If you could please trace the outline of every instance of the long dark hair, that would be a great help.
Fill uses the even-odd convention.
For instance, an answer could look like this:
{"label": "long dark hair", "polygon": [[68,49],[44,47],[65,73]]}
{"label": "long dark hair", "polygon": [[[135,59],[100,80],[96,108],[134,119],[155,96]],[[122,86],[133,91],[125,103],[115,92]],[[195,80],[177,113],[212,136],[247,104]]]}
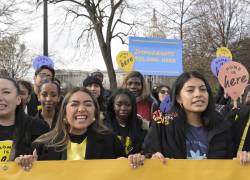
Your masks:
{"label": "long dark hair", "polygon": [[203,81],[205,85],[209,96],[208,105],[205,111],[201,114],[201,118],[203,126],[208,129],[209,129],[213,128],[216,124],[217,120],[215,118],[215,107],[212,93],[211,88],[207,80],[201,74],[196,71],[192,71],[188,72],[185,72],[178,77],[174,83],[172,89],[172,98],[171,96],[172,102],[172,111],[176,111],[180,117],[180,119],[184,120],[186,123],[186,115],[184,110],[182,106],[177,102],[177,98],[180,94],[180,92],[187,81],[192,78],[197,78]]}
{"label": "long dark hair", "polygon": [[154,95],[154,96],[160,105],[160,103],[161,103],[159,99],[159,92],[160,92],[163,87],[164,89],[164,87],[168,89],[168,93],[171,98],[171,88],[167,85],[162,85],[164,84],[157,86],[157,87],[153,95]]}
{"label": "long dark hair", "polygon": [[123,94],[128,96],[132,107],[132,110],[127,122],[126,126],[128,127],[128,135],[131,139],[134,146],[135,146],[141,141],[142,141],[141,136],[142,126],[142,122],[137,116],[136,100],[134,94],[128,90],[126,89],[117,89],[111,96],[108,102],[107,110],[106,115],[106,121],[108,125],[114,132],[115,133],[117,132],[119,125],[118,120],[117,122],[116,117],[114,109],[114,102],[116,97]]}
{"label": "long dark hair", "polygon": [[71,96],[75,93],[80,91],[86,93],[90,96],[94,103],[95,109],[94,118],[95,116],[95,121],[88,127],[88,131],[93,131],[100,134],[104,134],[108,132],[107,128],[105,128],[100,121],[100,113],[99,106],[96,100],[89,90],[85,88],[74,88],[74,89],[67,93],[63,101],[60,109],[58,118],[54,129],[51,131],[41,136],[33,142],[35,143],[33,144],[44,144],[48,147],[53,147],[58,150],[61,151],[65,149],[68,142],[70,138],[69,137],[69,129],[68,125],[65,121],[64,119],[66,114],[66,107],[68,103]]}
{"label": "long dark hair", "polygon": [[[15,153],[15,157],[19,154],[21,153],[16,151],[18,151],[18,150],[29,153],[28,152],[29,147],[30,139],[27,134],[29,132],[25,132],[25,129],[27,129],[28,122],[25,114],[22,106],[21,103],[20,104],[16,106],[15,113],[15,124],[13,137],[14,143],[15,145],[13,150]],[[0,79],[4,79],[10,81],[14,86],[16,90],[17,94],[17,96],[20,95],[20,89],[17,83],[13,78],[2,76],[0,76]],[[27,150],[22,149],[20,148],[24,148],[27,147]],[[27,146],[22,146],[25,144]],[[12,156],[11,158],[13,158]]]}

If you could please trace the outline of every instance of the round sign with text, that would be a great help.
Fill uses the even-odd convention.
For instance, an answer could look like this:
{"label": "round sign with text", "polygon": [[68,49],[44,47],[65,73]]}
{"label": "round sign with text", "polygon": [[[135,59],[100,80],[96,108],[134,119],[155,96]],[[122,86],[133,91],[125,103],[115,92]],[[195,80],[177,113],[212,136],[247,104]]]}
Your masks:
{"label": "round sign with text", "polygon": [[123,71],[128,72],[132,71],[133,70],[134,62],[135,62],[134,57],[132,53],[128,51],[123,51],[119,52],[116,58],[116,61],[118,65]]}
{"label": "round sign with text", "polygon": [[228,48],[224,47],[219,47],[221,48],[217,48],[216,55],[217,57],[224,56],[222,57],[227,57],[232,60],[232,54],[230,50]]}
{"label": "round sign with text", "polygon": [[237,100],[241,95],[243,91],[242,90],[248,85],[249,75],[249,74],[246,68],[241,64],[237,62],[232,61],[227,63],[222,66],[219,72],[218,77],[219,82],[224,89],[224,92],[234,100]]}
{"label": "round sign with text", "polygon": [[54,68],[54,63],[52,59],[47,56],[38,56],[34,58],[33,61],[33,68],[36,70],[42,66],[44,65]]}
{"label": "round sign with text", "polygon": [[232,60],[227,57],[225,57],[221,56],[223,57],[218,57],[212,60],[211,65],[211,70],[213,74],[217,77],[220,69],[224,64],[229,62],[232,61]]}

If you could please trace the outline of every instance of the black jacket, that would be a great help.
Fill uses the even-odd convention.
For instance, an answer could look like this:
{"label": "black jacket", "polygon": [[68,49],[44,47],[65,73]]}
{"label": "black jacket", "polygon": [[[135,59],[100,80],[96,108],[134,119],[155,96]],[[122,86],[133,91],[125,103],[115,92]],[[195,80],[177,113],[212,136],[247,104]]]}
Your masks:
{"label": "black jacket", "polygon": [[[186,126],[180,119],[176,113],[169,113],[164,116],[166,120],[159,120],[153,121],[151,126],[145,139],[142,149],[143,149],[142,153],[149,157],[154,153],[161,152],[165,157],[179,159],[186,159]],[[225,159],[233,157],[232,152],[233,147],[230,128],[230,123],[221,120],[217,127],[212,129],[213,130],[208,131],[208,145],[209,143],[207,159]]]}
{"label": "black jacket", "polygon": [[40,112],[39,110],[35,116],[35,118],[40,120],[43,121],[43,124],[44,122],[51,131],[56,125],[57,120],[58,116],[58,109],[56,109],[55,112],[51,126],[51,127],[50,129],[49,124],[46,123],[48,122],[46,122],[41,114],[41,110]]}
{"label": "black jacket", "polygon": [[36,116],[36,115],[38,112],[38,106],[41,105],[41,104],[38,99],[36,94],[33,92],[31,94],[31,98],[28,104],[27,105],[28,115],[32,116],[32,117]]}
{"label": "black jacket", "polygon": [[[114,135],[110,133],[104,134],[99,134],[95,132],[91,131],[88,131],[87,136],[87,141],[85,159],[114,159],[120,157],[125,157],[125,154],[123,150],[119,140]],[[43,145],[39,147],[38,148],[38,160],[67,160],[67,150],[59,151],[53,148],[48,148]]]}
{"label": "black jacket", "polygon": [[104,124],[113,131],[113,132],[116,136],[120,136],[124,138],[128,137],[131,139],[132,143],[129,147],[126,147],[126,142],[122,142],[122,145],[125,150],[126,148],[125,152],[127,151],[126,155],[129,156],[127,155],[138,153],[141,151],[141,147],[146,134],[146,131],[142,129],[142,120],[138,118],[132,119],[130,120],[132,120],[124,129],[126,128],[127,132],[125,135],[123,131],[122,133],[122,127],[120,127],[116,119],[111,117],[112,116],[107,116],[110,118],[104,120]]}
{"label": "black jacket", "polygon": [[23,121],[18,123],[20,124],[15,124],[15,126],[13,138],[13,144],[10,157],[10,160],[13,160],[20,155],[31,154],[32,154],[33,150],[32,146],[32,142],[38,137],[43,134],[49,131],[48,126],[40,120],[35,118],[33,118],[23,113],[22,116],[23,117],[19,120]]}
{"label": "black jacket", "polygon": [[[232,130],[234,146],[234,153],[236,156],[236,154],[238,150],[243,133],[249,118],[250,118],[250,106],[244,105],[243,105],[236,109],[232,110],[230,119],[232,124]],[[242,150],[245,151],[250,151],[250,127],[249,127],[247,132],[243,148]]]}

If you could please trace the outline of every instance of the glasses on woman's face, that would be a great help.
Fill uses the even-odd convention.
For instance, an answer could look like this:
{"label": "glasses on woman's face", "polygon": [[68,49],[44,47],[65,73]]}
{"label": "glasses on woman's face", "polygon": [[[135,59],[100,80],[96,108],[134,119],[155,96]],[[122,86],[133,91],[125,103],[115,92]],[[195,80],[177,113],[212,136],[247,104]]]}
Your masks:
{"label": "glasses on woman's face", "polygon": [[169,90],[160,90],[159,93],[163,94],[167,94],[165,95],[169,94],[168,91]]}

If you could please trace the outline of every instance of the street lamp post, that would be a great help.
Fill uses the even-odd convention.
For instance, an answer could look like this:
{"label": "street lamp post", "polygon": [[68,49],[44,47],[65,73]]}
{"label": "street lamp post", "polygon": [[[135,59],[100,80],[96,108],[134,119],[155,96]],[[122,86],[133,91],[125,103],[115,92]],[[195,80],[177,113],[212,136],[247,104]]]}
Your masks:
{"label": "street lamp post", "polygon": [[44,24],[43,29],[43,54],[44,56],[48,56],[48,15],[47,0],[43,0],[44,13],[43,18],[43,26]]}

